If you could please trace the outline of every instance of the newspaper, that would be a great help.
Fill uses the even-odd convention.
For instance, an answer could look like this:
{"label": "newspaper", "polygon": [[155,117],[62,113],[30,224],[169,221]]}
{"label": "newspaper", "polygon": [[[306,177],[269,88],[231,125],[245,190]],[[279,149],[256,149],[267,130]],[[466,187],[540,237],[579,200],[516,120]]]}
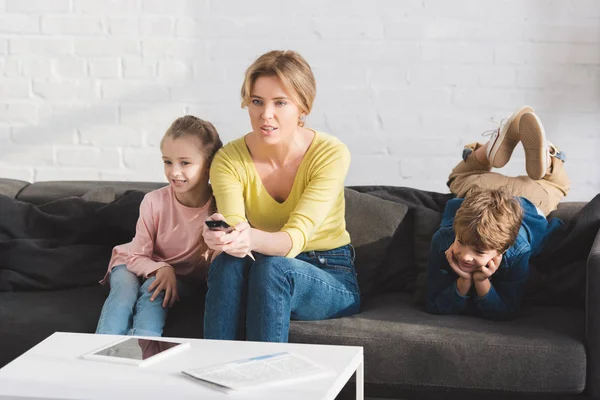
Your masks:
{"label": "newspaper", "polygon": [[324,367],[306,358],[296,354],[285,352],[270,354],[194,369],[184,370],[182,373],[202,381],[218,386],[227,390],[246,390],[297,382],[307,380],[327,377],[336,375],[334,370]]}

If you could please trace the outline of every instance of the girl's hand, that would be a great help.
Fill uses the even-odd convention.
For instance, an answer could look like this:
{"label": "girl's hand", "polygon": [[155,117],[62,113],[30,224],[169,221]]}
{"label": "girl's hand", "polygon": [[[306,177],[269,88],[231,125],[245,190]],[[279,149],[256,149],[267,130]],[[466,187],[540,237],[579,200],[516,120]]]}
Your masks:
{"label": "girl's hand", "polygon": [[502,258],[502,254],[500,254],[489,261],[487,265],[483,266],[477,271],[473,273],[473,278],[476,282],[480,282],[484,281],[492,276],[497,270],[501,262]]}
{"label": "girl's hand", "polygon": [[165,292],[164,299],[162,305],[163,308],[172,307],[175,302],[179,300],[178,296],[176,275],[172,266],[163,266],[156,271],[155,275],[156,279],[148,288],[148,292],[154,292],[149,301],[154,301],[157,296],[164,290]]}
{"label": "girl's hand", "polygon": [[445,251],[446,258],[450,266],[455,273],[461,278],[470,281],[472,278],[472,274],[467,272],[462,271],[458,265],[458,263],[454,255],[454,243]]}
{"label": "girl's hand", "polygon": [[241,222],[236,225],[234,231],[238,235],[229,243],[223,247],[223,251],[231,255],[239,258],[243,258],[249,255],[253,258],[251,254],[252,246],[252,230],[250,226],[247,222]]}
{"label": "girl's hand", "polygon": [[[203,238],[207,246],[212,250],[219,251],[223,251],[224,247],[234,241],[237,236],[238,236],[239,232],[234,229],[234,230],[229,233],[223,231],[213,230],[209,229],[204,223],[203,228],[203,233],[202,231]],[[220,221],[225,221],[223,214],[215,213],[210,216],[207,220]]]}

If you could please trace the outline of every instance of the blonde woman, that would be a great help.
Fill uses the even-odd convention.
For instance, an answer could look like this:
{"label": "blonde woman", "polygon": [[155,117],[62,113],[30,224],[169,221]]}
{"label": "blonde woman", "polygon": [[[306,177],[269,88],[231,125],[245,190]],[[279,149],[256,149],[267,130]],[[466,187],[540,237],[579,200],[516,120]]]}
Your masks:
{"label": "blonde woman", "polygon": [[234,229],[230,233],[205,229],[204,238],[210,249],[223,252],[211,263],[208,275],[208,288],[204,321],[205,338],[213,339],[244,339],[255,341],[287,342],[290,320],[320,320],[350,315],[359,311],[359,291],[354,264],[354,253],[345,224],[344,183],[351,157],[346,146],[335,137],[305,127],[304,122],[311,110],[316,92],[315,78],[309,65],[298,53],[291,51],[271,51],[259,57],[247,70],[241,92],[242,106],[248,109],[252,131],[227,145],[217,153],[211,167],[210,176],[218,211],[208,219],[223,220]]}

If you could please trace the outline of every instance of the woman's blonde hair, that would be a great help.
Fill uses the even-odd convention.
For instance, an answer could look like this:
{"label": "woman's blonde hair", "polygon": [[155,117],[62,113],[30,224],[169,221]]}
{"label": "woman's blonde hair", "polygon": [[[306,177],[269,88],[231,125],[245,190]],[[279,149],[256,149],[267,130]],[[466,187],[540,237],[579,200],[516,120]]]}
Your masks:
{"label": "woman's blonde hair", "polygon": [[[279,78],[285,87],[290,93],[294,102],[305,115],[310,114],[316,94],[316,82],[312,71],[309,65],[303,57],[295,51],[287,50],[283,51],[279,50],[273,50],[262,55],[251,64],[246,71],[244,81],[241,90],[242,108],[247,107],[250,103],[251,92],[256,81],[259,77],[268,76],[275,76]],[[299,126],[303,126],[304,122],[300,119]]]}
{"label": "woman's blonde hair", "polygon": [[484,251],[491,250],[496,250],[501,253],[507,250],[515,241],[520,228],[523,216],[523,211],[518,199],[508,195],[503,190],[476,190],[467,195],[455,216],[453,225],[457,238],[466,244]]}
{"label": "woman's blonde hair", "polygon": [[187,115],[176,119],[166,131],[160,143],[161,149],[164,142],[167,138],[177,139],[183,137],[196,137],[199,141],[199,148],[206,158],[209,166],[217,152],[223,145],[215,126],[209,122],[191,115]]}

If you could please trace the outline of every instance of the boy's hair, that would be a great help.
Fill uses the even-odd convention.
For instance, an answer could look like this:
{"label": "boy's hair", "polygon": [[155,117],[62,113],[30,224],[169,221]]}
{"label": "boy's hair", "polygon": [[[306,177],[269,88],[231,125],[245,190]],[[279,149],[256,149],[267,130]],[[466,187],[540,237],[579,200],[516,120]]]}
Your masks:
{"label": "boy's hair", "polygon": [[507,250],[515,241],[520,228],[523,216],[523,210],[517,198],[508,195],[501,190],[488,190],[473,191],[467,195],[455,216],[453,225],[457,238],[466,244],[485,251],[496,250],[501,253]]}
{"label": "boy's hair", "polygon": [[[285,88],[289,91],[293,101],[299,108],[303,112],[308,115],[311,111],[316,94],[316,82],[312,71],[309,65],[303,57],[295,51],[287,50],[283,51],[279,50],[273,50],[262,55],[251,64],[246,71],[244,81],[241,88],[242,108],[246,107],[250,104],[253,85],[259,77],[268,76],[276,76],[281,80]],[[303,121],[299,121],[300,126],[304,125]]]}
{"label": "boy's hair", "polygon": [[223,146],[222,142],[216,129],[211,123],[191,115],[187,115],[176,119],[166,131],[160,143],[161,149],[166,138],[177,139],[183,137],[194,137],[198,139],[200,144],[199,148],[206,158],[209,166],[217,151]]}

